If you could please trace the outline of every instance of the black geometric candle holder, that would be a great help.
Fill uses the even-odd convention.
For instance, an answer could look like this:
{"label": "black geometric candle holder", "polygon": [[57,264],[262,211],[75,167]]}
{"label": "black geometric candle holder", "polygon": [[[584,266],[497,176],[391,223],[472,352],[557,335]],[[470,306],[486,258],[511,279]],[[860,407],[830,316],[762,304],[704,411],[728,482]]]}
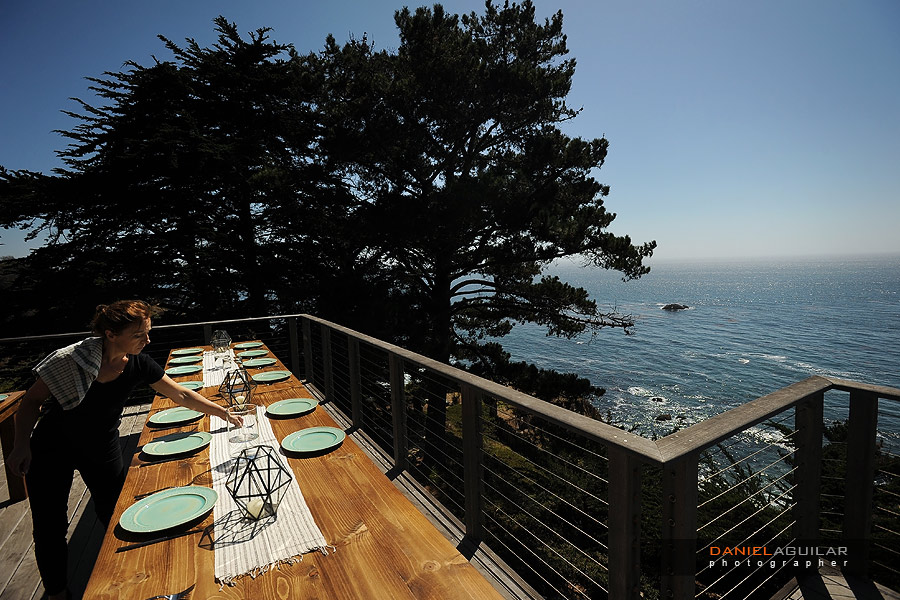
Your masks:
{"label": "black geometric candle holder", "polygon": [[276,516],[278,506],[283,498],[291,481],[291,475],[283,464],[275,451],[270,446],[254,446],[242,450],[235,459],[225,483],[226,488],[245,517],[252,520],[262,519]]}
{"label": "black geometric candle holder", "polygon": [[220,394],[227,399],[229,406],[247,404],[251,403],[253,393],[257,386],[257,384],[243,367],[239,367],[226,373],[222,382],[219,387]]}

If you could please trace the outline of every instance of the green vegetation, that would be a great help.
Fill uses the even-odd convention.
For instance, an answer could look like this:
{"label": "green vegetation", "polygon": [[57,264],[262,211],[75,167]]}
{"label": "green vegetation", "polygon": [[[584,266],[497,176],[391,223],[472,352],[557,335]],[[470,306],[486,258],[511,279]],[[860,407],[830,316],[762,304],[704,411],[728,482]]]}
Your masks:
{"label": "green vegetation", "polygon": [[565,102],[575,71],[575,59],[568,58],[561,11],[541,24],[529,0],[520,4],[487,2],[483,14],[449,15],[440,5],[395,13],[401,43],[395,51],[378,50],[363,36],[341,46],[329,36],[320,52],[300,55],[291,44],[275,43],[265,27],[242,37],[236,24],[217,17],[218,42],[206,49],[189,39],[181,45],[160,35],[170,57],[145,66],[129,60],[122,71],[87,78],[98,101],[78,101],[74,128],[59,132],[71,143],[59,152],[65,166],[51,175],[0,167],[0,226],[23,228],[30,236],[49,235],[48,245],[3,267],[4,329],[8,335],[69,331],[81,326],[96,304],[123,297],[143,297],[163,307],[160,323],[307,311],[447,362],[454,358],[489,372],[509,371],[502,350],[484,340],[505,336],[517,322],[546,325],[549,334],[568,336],[605,327],[629,327],[628,317],[603,313],[585,291],[542,273],[553,260],[576,255],[592,266],[620,270],[625,278],[641,277],[656,243],[636,244],[607,230],[615,216],[603,207],[609,188],[593,178],[607,156],[608,140],[569,137],[559,127],[578,116]]}

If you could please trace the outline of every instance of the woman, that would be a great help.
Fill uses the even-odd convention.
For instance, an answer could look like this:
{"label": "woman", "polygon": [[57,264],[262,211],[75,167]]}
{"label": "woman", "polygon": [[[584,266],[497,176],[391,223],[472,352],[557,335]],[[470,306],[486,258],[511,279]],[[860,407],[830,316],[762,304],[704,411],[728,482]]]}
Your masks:
{"label": "woman", "polygon": [[91,494],[98,518],[108,527],[125,478],[125,469],[119,443],[118,425],[128,396],[137,383],[146,383],[158,393],[183,406],[225,419],[229,418],[226,409],[173,381],[153,359],[140,353],[150,341],[151,307],[142,301],[120,301],[98,307],[92,322],[93,332],[99,335],[53,352],[33,369],[37,379],[22,397],[15,418],[15,443],[7,462],[13,473],[26,478],[32,515],[36,559],[48,600],[71,598],[67,588],[67,501],[75,470],[79,471]]}

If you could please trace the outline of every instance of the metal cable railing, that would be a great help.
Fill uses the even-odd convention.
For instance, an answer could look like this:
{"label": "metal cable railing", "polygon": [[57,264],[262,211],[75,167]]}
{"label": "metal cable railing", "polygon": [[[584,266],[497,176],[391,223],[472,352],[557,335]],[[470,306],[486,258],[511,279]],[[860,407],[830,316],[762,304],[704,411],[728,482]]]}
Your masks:
{"label": "metal cable railing", "polygon": [[[564,598],[593,597],[608,590],[608,503],[606,496],[608,487],[607,458],[584,440],[565,439],[556,427],[533,415],[527,415],[507,405],[483,413],[479,421],[485,447],[484,467],[486,528],[489,535],[519,556],[532,554],[536,561],[522,565],[530,574],[530,579],[544,596]],[[508,515],[514,515],[515,529],[508,521]],[[509,539],[515,533],[519,539]]]}
{"label": "metal cable railing", "polygon": [[[404,471],[434,494],[476,539],[483,539],[543,596],[566,598],[614,596],[613,590],[636,591],[641,571],[633,568],[645,548],[634,554],[640,529],[634,525],[642,501],[653,509],[653,479],[660,477],[660,491],[673,501],[659,503],[662,547],[676,548],[681,535],[704,535],[690,556],[662,551],[663,572],[646,578],[667,596],[748,598],[778,585],[792,573],[782,565],[715,572],[709,569],[683,571],[687,559],[692,563],[715,543],[795,543],[799,538],[841,529],[818,521],[837,520],[844,514],[843,497],[827,487],[843,483],[846,460],[832,454],[842,447],[837,439],[822,456],[822,398],[828,389],[849,390],[864,404],[871,394],[900,399],[900,391],[814,377],[655,442],[562,414],[554,407],[366,336],[357,336],[360,404],[366,406],[359,420],[387,455],[393,453]],[[352,361],[333,363],[332,388]],[[629,478],[644,471],[651,478],[642,486]],[[359,335],[334,325],[332,334]],[[698,498],[681,510],[681,496]],[[892,479],[894,471],[880,470],[879,477]],[[819,465],[812,477],[806,464]],[[695,473],[693,483],[681,474]],[[690,450],[679,440],[690,438]],[[311,318],[314,325],[333,326]],[[856,444],[844,450],[858,452]]]}
{"label": "metal cable railing", "polygon": [[797,431],[787,424],[794,418],[794,409],[789,409],[753,429],[736,432],[727,443],[721,442],[705,451],[699,462],[708,466],[698,474],[697,535],[697,598],[750,598],[762,589],[773,592],[786,581],[784,569],[767,565],[759,553],[746,556],[751,548],[771,550],[772,544],[789,542],[794,524],[792,513],[796,505],[793,496],[798,487],[791,482],[798,468],[795,464]]}
{"label": "metal cable railing", "polygon": [[[640,593],[676,598],[755,598],[793,574],[781,565],[751,565],[710,568],[701,561],[714,545],[785,545],[817,539],[852,544],[854,536],[865,536],[865,548],[848,567],[855,573],[869,572],[888,587],[900,588],[897,560],[900,475],[900,390],[820,377],[809,378],[657,440],[648,440],[392,345],[308,315],[279,315],[270,317],[154,327],[149,351],[164,359],[170,348],[204,344],[213,329],[226,328],[234,340],[262,339],[330,408],[344,413],[391,469],[432,495],[459,529],[456,542],[464,536],[477,548],[493,552],[491,563],[516,572],[517,596],[564,598],[631,598]],[[82,338],[84,333],[0,339],[0,391],[23,388],[32,365],[49,351]]]}
{"label": "metal cable railing", "polygon": [[900,411],[897,404],[881,400],[878,406],[877,421],[879,429],[875,442],[876,452],[872,501],[872,545],[870,557],[873,565],[872,575],[877,581],[895,590],[900,589],[900,519],[900,430],[890,427],[900,422]]}

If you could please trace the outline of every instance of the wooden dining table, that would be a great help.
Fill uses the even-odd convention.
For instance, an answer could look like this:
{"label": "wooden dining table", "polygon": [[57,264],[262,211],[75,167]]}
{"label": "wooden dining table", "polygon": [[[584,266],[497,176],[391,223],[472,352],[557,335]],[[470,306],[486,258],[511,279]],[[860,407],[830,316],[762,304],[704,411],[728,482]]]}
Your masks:
{"label": "wooden dining table", "polygon": [[[124,550],[142,539],[123,531],[118,522],[123,512],[144,494],[170,486],[212,486],[209,447],[187,457],[153,462],[140,452],[133,456],[122,492],[85,591],[84,598],[141,600],[194,587],[189,600],[224,599],[292,600],[305,598],[358,600],[389,599],[500,599],[500,594],[377,467],[348,434],[340,446],[327,453],[306,457],[280,454],[286,466],[292,470],[311,513],[331,549],[327,553],[309,552],[294,564],[282,564],[256,577],[239,577],[233,586],[222,586],[213,573],[215,545],[202,543],[203,534],[195,533]],[[267,406],[285,398],[312,398],[310,391],[293,375],[282,381],[258,386],[251,397],[254,403]],[[306,427],[339,426],[323,407],[298,417],[270,420],[277,440]],[[209,431],[209,416],[204,416],[200,421],[160,430],[147,424],[142,431],[138,448],[163,434],[193,429]],[[212,512],[200,522],[146,537],[157,538],[207,528],[210,532],[214,517]],[[171,400],[158,395],[152,402],[150,414],[176,406]],[[197,392],[218,403],[226,403],[216,387],[204,387]],[[261,369],[248,369],[250,374],[288,368],[278,359],[275,364]],[[203,373],[172,377],[177,381],[200,380]],[[268,357],[278,358],[264,345]]]}

